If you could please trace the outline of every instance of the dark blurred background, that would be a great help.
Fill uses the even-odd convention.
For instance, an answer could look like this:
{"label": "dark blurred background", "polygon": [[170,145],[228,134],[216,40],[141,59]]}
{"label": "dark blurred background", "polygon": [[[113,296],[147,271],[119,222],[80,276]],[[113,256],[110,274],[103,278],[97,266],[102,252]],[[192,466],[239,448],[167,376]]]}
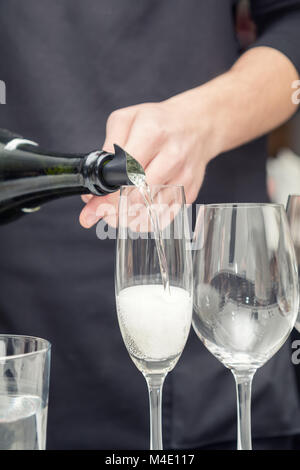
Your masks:
{"label": "dark blurred background", "polygon": [[[268,147],[269,155],[269,159],[267,167],[268,177],[268,190],[271,201],[286,205],[287,199],[289,194],[300,194],[300,114],[298,111],[287,123],[273,131],[269,136],[269,143]],[[256,35],[255,26],[251,19],[249,4],[249,0],[241,0],[237,7],[238,10],[236,27],[239,40],[241,46],[241,50],[246,49],[255,39]],[[293,90],[291,88],[291,95]]]}

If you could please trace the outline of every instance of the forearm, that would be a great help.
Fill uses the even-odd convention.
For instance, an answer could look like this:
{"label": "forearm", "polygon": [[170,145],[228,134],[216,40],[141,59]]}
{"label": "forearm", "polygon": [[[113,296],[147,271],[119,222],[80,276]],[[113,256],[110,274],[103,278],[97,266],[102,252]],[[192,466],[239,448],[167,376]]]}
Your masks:
{"label": "forearm", "polygon": [[[191,203],[196,199],[204,177],[207,163],[221,153],[241,145],[267,132],[289,118],[296,109],[296,105],[292,103],[292,82],[298,79],[298,74],[293,64],[283,53],[269,47],[258,47],[250,50],[243,55],[228,72],[203,85],[175,96],[160,103],[146,103],[115,111],[108,119],[106,140],[103,148],[110,150],[115,142],[137,158],[145,169],[149,184],[177,184],[184,185],[187,203]],[[82,211],[80,220],[84,227],[90,227],[103,215],[103,198],[93,197]],[[117,205],[117,199],[115,195],[105,197],[106,202]]]}
{"label": "forearm", "polygon": [[212,140],[209,149],[209,159],[221,153],[239,146],[266,133],[288,119],[296,110],[297,106],[293,103],[291,98],[294,91],[291,86],[293,81],[298,79],[298,73],[290,60],[282,53],[274,49],[266,47],[258,47],[250,50],[241,56],[229,71],[204,85],[172,98],[168,101],[175,103],[183,100],[190,109],[195,122],[202,126],[203,120],[207,120],[208,138]]}

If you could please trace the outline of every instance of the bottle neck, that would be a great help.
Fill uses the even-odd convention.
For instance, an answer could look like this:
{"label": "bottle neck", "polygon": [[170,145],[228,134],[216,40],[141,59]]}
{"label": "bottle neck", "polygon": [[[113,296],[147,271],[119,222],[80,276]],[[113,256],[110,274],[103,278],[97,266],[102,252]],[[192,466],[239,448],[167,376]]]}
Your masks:
{"label": "bottle neck", "polygon": [[36,211],[38,207],[48,201],[71,195],[88,193],[89,189],[85,186],[85,179],[82,173],[82,169],[85,159],[84,155],[66,155],[45,151],[33,142],[24,139],[9,132],[0,130],[0,224],[9,222],[25,214]]}
{"label": "bottle neck", "polygon": [[58,190],[61,188],[84,188],[84,179],[81,173],[81,169],[84,156],[66,155],[56,154],[44,151],[37,146],[27,143],[23,143],[16,148],[11,147],[10,142],[7,144],[0,143],[0,170],[1,192],[1,200],[6,194],[13,198],[23,194],[52,190]]}
{"label": "bottle neck", "polygon": [[[40,179],[43,178],[43,190],[52,189],[55,180],[55,189],[68,188],[68,192],[74,187],[74,193],[90,192],[95,195],[99,196],[116,191],[118,187],[110,186],[104,181],[102,170],[105,164],[109,162],[113,159],[113,155],[104,151],[95,151],[86,155],[66,154],[44,150],[39,147],[36,143],[7,132],[7,134],[0,133],[0,155],[2,159],[2,164],[0,160],[0,180],[23,179],[30,172],[30,176],[36,178],[30,182],[35,186],[40,187]],[[30,184],[30,190],[32,190],[32,184]],[[21,188],[16,188],[18,192]]]}
{"label": "bottle neck", "polygon": [[[25,213],[32,212],[45,202],[54,199],[70,195],[91,193],[97,196],[101,196],[118,190],[121,184],[127,184],[126,162],[124,154],[115,155],[102,151],[91,152],[87,155],[66,154],[50,152],[42,149],[34,142],[5,130],[0,129],[0,223],[11,220]],[[122,170],[120,174],[120,163]]]}

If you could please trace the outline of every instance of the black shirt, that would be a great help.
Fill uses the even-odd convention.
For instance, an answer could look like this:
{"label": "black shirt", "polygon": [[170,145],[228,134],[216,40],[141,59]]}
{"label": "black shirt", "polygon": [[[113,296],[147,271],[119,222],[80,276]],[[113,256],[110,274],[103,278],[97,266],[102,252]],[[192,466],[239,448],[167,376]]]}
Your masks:
{"label": "black shirt", "polygon": [[[0,7],[0,79],[7,83],[7,104],[0,107],[0,125],[39,142],[45,147],[71,152],[84,152],[103,146],[106,118],[114,109],[146,101],[158,101],[207,81],[227,70],[239,56],[239,46],[235,33],[234,0],[52,0],[2,0]],[[41,211],[0,229],[0,332],[43,336],[53,343],[48,433],[48,448],[148,448],[149,417],[147,391],[144,378],[131,361],[121,338],[116,315],[113,282],[114,240],[98,241],[94,229],[87,231],[79,226],[78,217],[82,204],[77,196],[44,205]],[[234,381],[229,371],[208,352],[192,331],[180,361],[167,378],[164,386],[163,433],[165,448],[192,447],[236,438],[236,410]],[[291,434],[300,431],[300,416],[293,369],[290,360],[289,342],[255,375],[253,386],[252,427],[254,437]],[[267,201],[265,178],[266,147],[264,137],[219,157],[210,162],[198,202]],[[253,15],[258,25],[259,38],[256,44],[274,47],[285,53],[300,71],[300,1],[257,0],[252,2]]]}

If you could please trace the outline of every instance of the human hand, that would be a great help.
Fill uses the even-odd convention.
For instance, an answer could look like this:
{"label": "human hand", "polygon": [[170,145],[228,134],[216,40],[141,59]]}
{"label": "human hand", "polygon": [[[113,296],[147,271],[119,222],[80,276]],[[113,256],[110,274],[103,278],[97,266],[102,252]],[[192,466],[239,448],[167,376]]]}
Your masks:
{"label": "human hand", "polygon": [[[131,155],[138,160],[145,170],[147,182],[153,184],[184,185],[187,203],[192,203],[196,198],[202,183],[207,163],[215,155],[210,143],[210,122],[205,107],[205,101],[199,103],[199,91],[197,95],[197,104],[190,91],[158,103],[146,103],[128,107],[114,111],[108,118],[106,132],[106,138],[103,148],[109,152],[114,152],[113,144],[117,143]],[[100,197],[89,195],[81,196],[86,205],[80,214],[80,222],[83,227],[89,228],[109,212],[116,214],[119,196],[119,192]],[[107,208],[111,205],[111,211]]]}

